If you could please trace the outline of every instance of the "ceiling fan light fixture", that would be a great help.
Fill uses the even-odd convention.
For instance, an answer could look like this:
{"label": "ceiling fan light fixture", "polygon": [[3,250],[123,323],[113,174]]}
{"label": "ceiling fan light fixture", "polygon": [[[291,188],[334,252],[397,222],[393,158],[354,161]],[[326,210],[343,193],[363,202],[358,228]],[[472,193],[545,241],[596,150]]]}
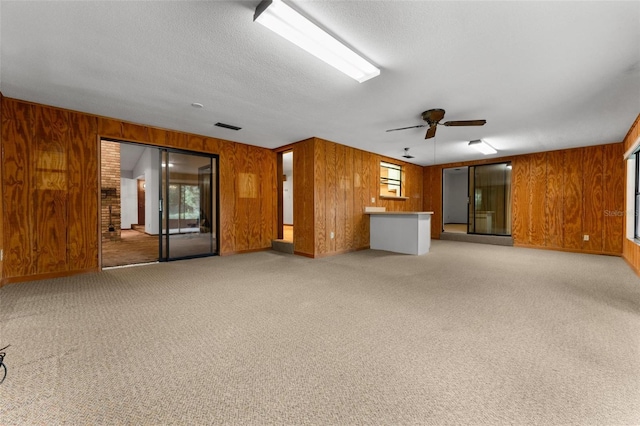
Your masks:
{"label": "ceiling fan light fixture", "polygon": [[352,78],[361,83],[379,75],[380,70],[286,4],[279,0],[264,0],[257,6],[254,16],[254,21],[261,24]]}
{"label": "ceiling fan light fixture", "polygon": [[497,153],[497,150],[492,147],[482,140],[478,139],[479,140],[474,140],[470,141],[468,145],[472,147],[481,153],[485,155],[488,155]]}

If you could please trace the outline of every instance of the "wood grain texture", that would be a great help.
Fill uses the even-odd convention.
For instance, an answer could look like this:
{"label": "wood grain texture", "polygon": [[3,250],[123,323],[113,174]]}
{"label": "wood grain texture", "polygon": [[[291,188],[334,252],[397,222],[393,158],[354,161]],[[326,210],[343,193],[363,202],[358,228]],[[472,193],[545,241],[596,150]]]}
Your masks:
{"label": "wood grain texture", "polygon": [[325,169],[325,209],[325,250],[321,253],[330,253],[336,251],[336,243],[335,238],[331,238],[331,232],[336,232],[337,197],[337,183],[336,160],[336,144],[330,142],[318,141],[317,143],[325,152],[325,163],[319,167]]}
{"label": "wood grain texture", "polygon": [[564,248],[577,250],[582,248],[582,207],[583,199],[582,195],[583,149],[572,149],[564,151],[563,178],[564,196],[563,201],[564,223]]}
{"label": "wood grain texture", "polygon": [[530,164],[529,207],[530,217],[529,215],[528,236],[529,244],[536,246],[544,246],[545,242],[545,202],[547,183],[547,170],[546,153],[537,153],[530,156]]}
{"label": "wood grain texture", "polygon": [[[341,180],[341,187],[342,197],[344,204],[344,226],[342,234],[343,236],[343,250],[352,250],[357,248],[354,240],[355,238],[355,233],[354,229],[355,223],[354,200],[355,197],[353,189],[354,159],[354,153],[356,150],[351,148],[345,147],[344,154],[344,163],[343,174]],[[362,211],[358,213],[362,216]]]}
{"label": "wood grain texture", "polygon": [[[181,133],[167,130],[165,133],[165,144],[167,144],[163,146],[179,149],[187,149],[188,143],[187,144],[188,135]],[[224,147],[229,150],[229,148],[225,143]]]}
{"label": "wood grain texture", "polygon": [[[3,185],[0,180],[0,250],[4,250],[4,208],[3,189]],[[2,151],[4,153],[2,133],[1,129],[2,127],[2,123],[4,120],[4,116],[2,112],[3,96],[0,91],[0,179],[3,179]],[[2,287],[4,283],[4,269],[3,260],[4,259],[0,258],[0,287]]]}
{"label": "wood grain texture", "polygon": [[314,243],[314,253],[325,253],[329,251],[327,247],[328,242],[327,235],[327,220],[326,216],[327,190],[327,181],[326,152],[326,144],[316,142],[314,145],[314,218],[315,222]]}
{"label": "wood grain texture", "polygon": [[103,117],[98,117],[98,132],[101,137],[121,139],[122,137],[122,122],[120,121]]}
{"label": "wood grain texture", "polygon": [[308,255],[314,257],[314,241],[315,237],[314,232],[314,167],[313,163],[314,153],[314,139],[309,139],[293,145],[293,164],[294,186],[293,206],[294,226],[294,248],[295,252]]}
{"label": "wood grain texture", "polygon": [[[246,245],[247,249],[262,242],[261,233],[262,221],[261,200],[263,196],[261,192],[262,186],[260,182],[265,177],[260,167],[260,159],[263,149],[256,147],[245,145],[247,150],[246,161],[247,172],[255,176],[256,196],[247,199],[247,206],[244,213],[247,221],[247,240]],[[274,214],[270,210],[269,214]]]}
{"label": "wood grain texture", "polygon": [[74,159],[68,163],[68,242],[69,269],[74,270],[98,269],[98,256],[99,244],[98,239],[99,227],[95,219],[99,216],[98,195],[100,188],[98,177],[98,162],[92,160],[98,157],[97,143],[97,119],[91,116],[75,113],[69,113],[69,158]]}
{"label": "wood grain texture", "polygon": [[362,171],[363,167],[362,162],[362,151],[358,150],[353,150],[353,162],[352,181],[353,203],[352,223],[353,229],[353,248],[359,248],[369,246],[369,241],[364,239],[364,222],[369,218],[362,214],[364,210],[365,202],[367,195],[363,189],[362,178]]}
{"label": "wood grain texture", "polygon": [[149,129],[147,126],[140,125],[126,122],[122,122],[121,125],[122,139],[129,141],[145,143],[149,143],[151,140]]}
{"label": "wood grain texture", "polygon": [[[625,150],[623,143],[605,145],[603,152],[604,163],[603,184],[603,208],[608,214],[604,215],[603,234],[603,249],[605,253],[622,253],[622,242],[626,239],[624,227],[625,223],[625,214],[634,214],[626,211],[624,198],[625,194],[625,162],[622,158]],[[623,212],[622,216],[611,212]]]}
{"label": "wood grain texture", "polygon": [[200,136],[192,135],[188,135],[187,140],[187,144],[186,149],[190,151],[199,152],[203,152],[204,150],[204,142],[206,138]]}
{"label": "wood grain texture", "polygon": [[[218,232],[222,254],[268,248],[274,233],[276,204],[275,195],[276,175],[275,154],[270,150],[222,140],[157,128],[1,97],[2,145],[5,153],[0,171],[3,177],[2,205],[11,207],[3,212],[2,241],[6,260],[3,266],[4,276],[17,279],[27,276],[44,276],[66,272],[70,273],[98,269],[99,227],[98,137],[137,141],[159,146],[220,154],[220,228]],[[240,170],[252,176],[257,183],[254,193],[255,197],[245,200],[245,205],[236,202],[236,185]]]}
{"label": "wood grain texture", "polygon": [[33,119],[33,106],[20,102],[13,102],[3,97],[2,139],[3,143],[3,174],[4,231],[4,264],[3,279],[32,275],[36,272],[36,253],[33,218],[33,198],[31,192],[33,188],[33,159],[35,155],[32,151],[33,135],[34,130]]}
{"label": "wood grain texture", "polygon": [[346,214],[345,191],[345,156],[346,146],[339,144],[335,144],[335,201],[335,230],[335,252],[346,250]]}
{"label": "wood grain texture", "polygon": [[67,231],[68,227],[67,208],[67,172],[68,115],[66,111],[38,106],[35,109],[35,132],[34,139],[36,152],[35,167],[35,190],[31,191],[35,216],[35,235],[37,259],[36,270],[38,274],[64,271],[68,269],[67,258]]}
{"label": "wood grain texture", "polygon": [[592,251],[599,252],[603,251],[603,233],[604,211],[603,184],[603,156],[604,146],[596,146],[583,148],[583,202],[582,231],[582,235],[589,235],[589,241],[582,241],[582,248],[587,251]]}
{"label": "wood grain texture", "polygon": [[530,173],[532,158],[529,154],[513,158],[512,165],[512,186],[513,190],[512,209],[512,237],[515,245],[530,245],[530,239],[529,224],[531,220],[530,201],[530,196],[531,192],[530,187]]}
{"label": "wood grain texture", "polygon": [[[272,150],[260,149],[257,154],[258,162],[258,167],[260,171],[260,197],[259,199],[260,205],[259,209],[260,213],[260,227],[259,225],[260,238],[259,245],[263,247],[271,247],[271,241],[276,238],[276,229],[277,219],[276,215],[277,209],[277,199],[276,195],[278,190],[277,176],[282,176],[276,173],[277,166],[276,159],[276,155]],[[257,245],[252,242],[251,246]]]}
{"label": "wood grain texture", "polygon": [[220,161],[220,180],[219,184],[220,194],[220,202],[221,206],[220,211],[220,246],[221,254],[232,253],[236,251],[236,226],[238,211],[236,204],[235,186],[236,176],[235,150],[236,144],[230,142],[226,142],[221,146]]}
{"label": "wood grain texture", "polygon": [[564,221],[563,214],[563,199],[564,195],[563,188],[563,165],[564,157],[562,151],[547,152],[547,182],[545,206],[545,246],[551,248],[562,248],[564,245],[563,234],[563,225]]}

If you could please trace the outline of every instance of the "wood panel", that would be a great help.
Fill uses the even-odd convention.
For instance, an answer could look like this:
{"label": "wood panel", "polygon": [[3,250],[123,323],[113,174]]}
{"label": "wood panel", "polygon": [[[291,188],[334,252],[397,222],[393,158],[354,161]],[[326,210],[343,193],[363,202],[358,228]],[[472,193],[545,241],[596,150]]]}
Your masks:
{"label": "wood panel", "polygon": [[563,188],[563,165],[564,157],[562,151],[547,152],[547,182],[545,206],[545,222],[546,226],[545,231],[545,246],[552,248],[560,248],[564,247],[563,232],[563,225],[564,221],[563,212],[563,199],[564,195]]}
{"label": "wood panel", "polygon": [[122,122],[121,125],[122,139],[136,142],[149,143],[151,140],[148,126],[144,126],[126,122]]}
{"label": "wood panel", "polygon": [[582,235],[589,235],[589,241],[582,241],[582,248],[587,251],[594,251],[599,252],[603,250],[603,233],[604,211],[603,186],[603,146],[596,146],[594,147],[588,147],[583,149],[583,198]]}
{"label": "wood panel", "polygon": [[332,143],[325,143],[319,142],[318,145],[324,147],[325,155],[325,164],[320,166],[326,170],[324,186],[325,186],[325,198],[326,202],[325,215],[326,224],[324,225],[325,231],[325,251],[321,253],[330,253],[336,251],[336,241],[331,236],[332,231],[335,236],[336,226],[337,202],[338,204],[337,193],[336,154],[336,144]]}
{"label": "wood panel", "polygon": [[[314,253],[325,253],[329,251],[327,247],[328,242],[327,235],[327,219],[326,215],[327,197],[327,191],[328,187],[327,182],[326,152],[327,154],[326,144],[314,143],[314,218],[315,222],[314,249]],[[295,231],[295,223],[294,225],[294,233]]]}
{"label": "wood panel", "polygon": [[97,195],[100,190],[100,183],[98,179],[98,161],[92,161],[98,157],[97,124],[97,118],[86,115],[69,112],[69,154],[68,177],[68,228],[67,243],[69,251],[69,270],[77,269],[81,270],[98,268],[98,252],[99,246],[98,239],[99,225],[95,219],[98,215],[98,199]]}
{"label": "wood panel", "polygon": [[3,97],[2,139],[3,143],[3,178],[4,226],[4,268],[3,279],[31,275],[35,273],[35,246],[33,230],[33,199],[31,195],[32,185],[32,154],[31,149],[33,137],[33,106],[20,102],[9,102]]}
{"label": "wood panel", "polygon": [[111,119],[104,117],[98,117],[98,132],[101,137],[121,139],[122,137],[122,122],[117,120]]}
{"label": "wood panel", "polygon": [[528,238],[529,244],[542,247],[545,243],[545,231],[546,225],[544,220],[545,210],[545,201],[547,184],[546,180],[547,176],[547,172],[546,153],[531,154],[530,161],[529,177],[530,181],[529,190],[529,209]]}
{"label": "wood panel", "polygon": [[67,208],[67,166],[68,116],[66,111],[38,106],[35,109],[36,124],[35,128],[34,143],[36,152],[35,165],[35,190],[31,191],[35,216],[35,236],[37,260],[36,265],[36,273],[47,273],[64,271],[68,269],[67,258],[67,231],[68,227]]}
{"label": "wood panel", "polygon": [[564,151],[563,178],[564,196],[563,201],[564,223],[564,248],[577,250],[582,248],[582,205],[583,201],[582,190],[582,167],[583,153],[581,149],[573,149]]}
{"label": "wood panel", "polygon": [[192,135],[188,135],[186,149],[191,151],[202,152],[204,151],[204,142],[206,138],[200,136]]}
{"label": "wood panel", "polygon": [[343,251],[347,248],[346,241],[346,210],[345,187],[346,176],[345,175],[345,155],[346,147],[343,145],[335,144],[335,167],[336,173],[335,190],[336,194],[335,211],[335,251],[339,252]]}
{"label": "wood panel", "polygon": [[236,249],[236,229],[235,224],[237,221],[238,210],[236,206],[235,186],[236,176],[235,149],[236,145],[230,142],[226,142],[221,146],[220,161],[220,180],[219,184],[220,192],[220,215],[220,249],[222,253],[233,253]]}
{"label": "wood panel", "polygon": [[[165,135],[164,139],[165,141],[166,147],[181,149],[187,149],[188,143],[187,144],[188,135],[172,131],[165,131]],[[228,149],[233,147],[226,144],[222,147]],[[231,156],[230,161],[235,157]]]}
{"label": "wood panel", "polygon": [[365,198],[367,195],[363,189],[362,180],[362,151],[358,150],[353,150],[353,170],[351,174],[352,178],[353,197],[353,212],[352,216],[353,236],[353,248],[359,248],[364,247],[369,245],[369,241],[363,238],[364,231],[363,226],[365,220],[370,220],[363,214],[365,203]]}
{"label": "wood panel", "polygon": [[[0,252],[3,252],[4,248],[4,212],[3,189],[3,185],[0,181]],[[3,97],[2,93],[0,91],[0,180],[3,176],[2,153],[4,151],[3,146],[2,129],[3,115],[2,111]],[[0,256],[0,288],[3,284],[3,277],[4,271],[3,258],[4,257]]]}
{"label": "wood panel", "polygon": [[[160,146],[220,154],[220,226],[219,233],[221,254],[268,248],[275,228],[277,206],[275,202],[275,155],[271,150],[153,127],[0,97],[1,106],[3,159],[0,170],[3,177],[3,206],[11,206],[2,213],[2,246],[6,259],[3,266],[4,278],[19,279],[98,269],[99,227],[98,137],[132,140]],[[238,175],[241,171],[256,184],[251,198],[246,199],[244,204],[236,201]]]}
{"label": "wood panel", "polygon": [[[340,189],[343,194],[344,206],[344,226],[342,234],[343,236],[343,250],[352,250],[356,248],[354,226],[355,222],[354,211],[353,172],[354,174],[354,149],[345,147],[344,154],[344,162],[343,175],[341,181]],[[362,211],[358,213],[362,216]]]}
{"label": "wood panel", "polygon": [[[634,214],[626,211],[624,198],[625,194],[625,161],[623,161],[624,145],[621,143],[604,145],[603,202],[603,210],[607,212],[603,219],[603,249],[605,253],[618,253],[622,252],[622,242],[626,239],[624,230],[625,218],[624,214]],[[622,216],[611,212],[624,212]],[[636,128],[640,128],[639,124]]]}
{"label": "wood panel", "polygon": [[[276,228],[277,218],[274,214],[277,210],[277,201],[276,197],[278,188],[277,181],[277,177],[282,175],[276,174],[276,154],[267,150],[261,150],[257,156],[260,173],[260,222],[259,230],[260,234],[260,246],[265,247],[270,247],[272,240],[276,238],[275,232]],[[210,141],[209,139],[204,142],[206,146]],[[214,145],[209,145],[212,150]]]}
{"label": "wood panel", "polygon": [[519,156],[512,161],[512,184],[513,190],[512,213],[512,236],[515,244],[528,245],[530,244],[529,224],[531,220],[530,199],[531,189],[530,172],[532,160],[532,155]]}
{"label": "wood panel", "polygon": [[314,231],[314,167],[313,163],[314,155],[314,139],[309,139],[294,145],[293,150],[294,198],[293,196],[294,212],[294,249],[296,253],[302,254],[310,256],[314,256],[314,244],[315,236]]}
{"label": "wood panel", "polygon": [[264,196],[261,192],[262,186],[260,182],[263,178],[263,173],[260,164],[260,159],[263,149],[256,147],[245,145],[247,150],[246,163],[247,168],[246,172],[254,176],[256,188],[256,195],[247,199],[247,207],[245,211],[245,215],[247,222],[247,239],[246,243],[247,251],[254,241],[261,242],[262,215],[261,208],[261,200]]}

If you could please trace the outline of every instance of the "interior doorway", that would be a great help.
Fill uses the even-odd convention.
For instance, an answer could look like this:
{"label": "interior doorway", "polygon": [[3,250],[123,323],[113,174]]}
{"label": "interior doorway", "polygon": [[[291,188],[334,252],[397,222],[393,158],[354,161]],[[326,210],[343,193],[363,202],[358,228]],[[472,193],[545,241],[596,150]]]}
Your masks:
{"label": "interior doorway", "polygon": [[443,228],[443,232],[456,233],[467,233],[468,223],[468,166],[443,169],[443,187],[442,191],[443,205],[442,224]]}
{"label": "interior doorway", "polygon": [[218,191],[217,156],[165,149],[146,145],[114,140],[101,140],[101,266],[105,268],[194,257],[215,255],[219,252],[216,232],[218,225]]}
{"label": "interior doorway", "polygon": [[282,158],[283,168],[283,174],[282,178],[283,182],[283,190],[282,199],[283,211],[282,213],[283,233],[282,241],[293,242],[294,229],[293,214],[293,179],[293,151],[283,152]]}
{"label": "interior doorway", "polygon": [[449,234],[468,234],[502,236],[511,236],[511,162],[500,163],[443,169],[442,206],[443,206],[442,225],[443,232]]}

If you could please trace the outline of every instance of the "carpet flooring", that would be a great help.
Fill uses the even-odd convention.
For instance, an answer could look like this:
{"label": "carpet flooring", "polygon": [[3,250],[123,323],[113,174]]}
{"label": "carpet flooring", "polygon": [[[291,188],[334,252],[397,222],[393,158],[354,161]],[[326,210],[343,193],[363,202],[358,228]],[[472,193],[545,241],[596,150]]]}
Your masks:
{"label": "carpet flooring", "polygon": [[0,386],[0,424],[182,424],[463,425],[640,425],[640,281],[621,258],[433,240],[430,253],[419,257],[369,250],[321,259],[310,259],[271,251],[139,266],[57,279],[8,285],[0,289],[0,347],[6,346],[7,379]]}

